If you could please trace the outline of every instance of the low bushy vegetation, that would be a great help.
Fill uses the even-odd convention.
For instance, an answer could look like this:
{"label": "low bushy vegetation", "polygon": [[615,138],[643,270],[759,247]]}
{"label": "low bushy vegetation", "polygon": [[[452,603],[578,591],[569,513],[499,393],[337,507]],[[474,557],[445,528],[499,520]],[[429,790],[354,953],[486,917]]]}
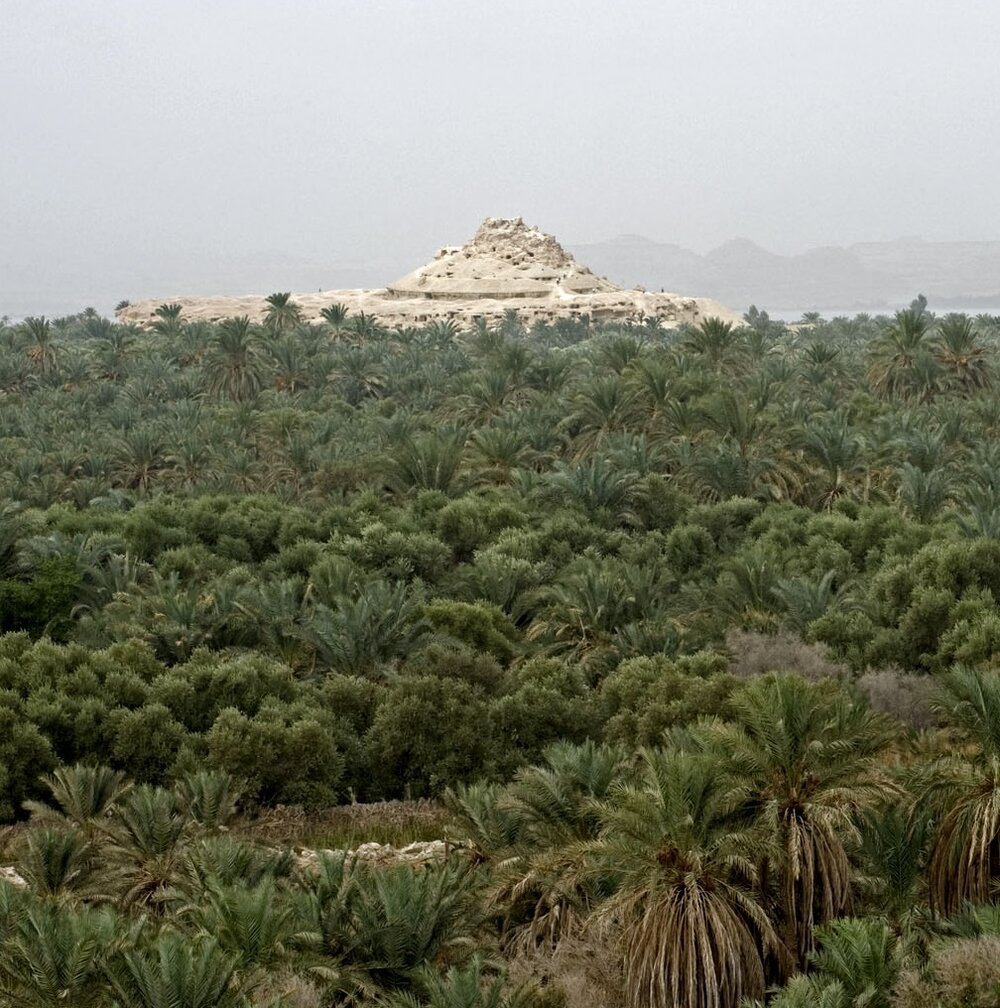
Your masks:
{"label": "low bushy vegetation", "polygon": [[[648,320],[602,327],[580,318],[525,330],[512,312],[498,328],[443,325],[397,331],[332,310],[318,326],[300,325],[288,297],[272,297],[266,322],[188,323],[177,306],[163,305],[149,331],[113,323],[94,313],[0,328],[0,819],[12,824],[8,858],[28,887],[0,886],[0,994],[12,1004],[512,1006],[621,1003],[632,1008],[736,1008],[742,1004],[908,1007],[995,1004],[1000,759],[1000,401],[995,390],[998,319],[932,316],[921,301],[893,317],[821,320],[788,329],[753,310],[742,329],[712,320],[674,332]],[[472,846],[432,867],[369,867],[341,854],[307,870],[291,850],[437,838]]]}

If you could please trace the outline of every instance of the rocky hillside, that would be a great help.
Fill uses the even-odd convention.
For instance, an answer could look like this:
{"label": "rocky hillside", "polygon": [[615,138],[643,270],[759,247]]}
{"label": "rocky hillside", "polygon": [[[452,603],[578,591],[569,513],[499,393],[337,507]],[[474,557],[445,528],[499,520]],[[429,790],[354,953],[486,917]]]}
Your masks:
{"label": "rocky hillside", "polygon": [[[390,326],[417,326],[439,321],[453,321],[464,327],[481,320],[494,324],[512,309],[527,323],[587,315],[599,322],[653,315],[668,327],[716,316],[737,322],[739,315],[710,299],[622,288],[579,263],[551,236],[517,218],[487,218],[472,239],[462,246],[442,248],[430,262],[382,288],[367,290],[331,290],[293,295],[305,321],[319,321],[321,309],[335,303],[344,304],[353,315],[363,312]],[[245,315],[260,321],[266,307],[263,294],[234,297],[188,297],[165,294],[125,307],[117,313],[121,321],[149,324],[157,307],[167,301],[181,304],[185,320],[217,321],[222,318]]]}

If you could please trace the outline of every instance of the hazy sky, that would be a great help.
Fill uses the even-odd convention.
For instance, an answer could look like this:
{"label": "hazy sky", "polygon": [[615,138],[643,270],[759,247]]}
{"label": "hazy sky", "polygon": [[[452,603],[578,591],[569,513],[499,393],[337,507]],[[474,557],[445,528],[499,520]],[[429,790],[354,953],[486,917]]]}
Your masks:
{"label": "hazy sky", "polygon": [[271,290],[288,286],[310,266],[365,265],[385,281],[426,259],[437,246],[465,241],[485,215],[521,215],[573,245],[630,232],[704,251],[734,236],[746,236],[776,251],[918,234],[930,239],[1000,239],[1000,5],[994,0],[641,0],[325,0],[0,0],[0,314],[196,291],[224,281],[235,294],[273,276]]}

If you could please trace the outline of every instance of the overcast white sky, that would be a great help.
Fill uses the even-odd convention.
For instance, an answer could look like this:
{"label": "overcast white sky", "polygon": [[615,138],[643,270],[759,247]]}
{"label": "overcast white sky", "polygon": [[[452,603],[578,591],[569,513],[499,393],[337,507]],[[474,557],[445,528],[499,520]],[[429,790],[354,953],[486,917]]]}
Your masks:
{"label": "overcast white sky", "polygon": [[704,251],[738,234],[779,252],[915,234],[931,239],[1000,239],[1000,5],[994,0],[573,0],[0,0],[0,315],[198,290],[223,281],[237,294],[270,268],[271,290],[289,286],[311,266],[366,265],[385,281],[426,259],[437,246],[465,241],[485,215],[521,215],[572,245],[632,232]]}

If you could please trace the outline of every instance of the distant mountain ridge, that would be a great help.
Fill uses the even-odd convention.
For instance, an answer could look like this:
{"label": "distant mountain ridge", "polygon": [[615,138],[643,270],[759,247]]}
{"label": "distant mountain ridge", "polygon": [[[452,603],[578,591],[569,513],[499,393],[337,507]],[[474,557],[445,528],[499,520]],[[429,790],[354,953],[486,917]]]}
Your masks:
{"label": "distant mountain ridge", "polygon": [[1000,241],[968,242],[935,242],[909,237],[887,242],[861,242],[847,247],[825,246],[793,255],[779,255],[743,238],[734,239],[703,255],[674,244],[657,242],[639,235],[624,235],[602,242],[570,246],[570,251],[597,272],[622,285],[641,285],[651,290],[682,290],[716,299],[737,308],[753,304],[770,309],[801,307],[823,308],[852,306],[861,311],[905,303],[919,292],[940,303],[1000,305]]}

